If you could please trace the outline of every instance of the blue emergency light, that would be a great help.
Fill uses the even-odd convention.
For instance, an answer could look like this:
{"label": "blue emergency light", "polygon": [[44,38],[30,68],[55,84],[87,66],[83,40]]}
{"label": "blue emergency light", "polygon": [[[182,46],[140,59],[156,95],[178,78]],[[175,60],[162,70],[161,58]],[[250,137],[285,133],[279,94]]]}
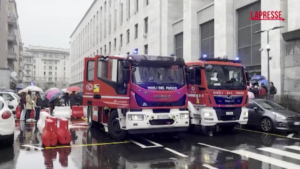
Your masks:
{"label": "blue emergency light", "polygon": [[138,48],[137,48],[133,50],[133,54],[138,54]]}

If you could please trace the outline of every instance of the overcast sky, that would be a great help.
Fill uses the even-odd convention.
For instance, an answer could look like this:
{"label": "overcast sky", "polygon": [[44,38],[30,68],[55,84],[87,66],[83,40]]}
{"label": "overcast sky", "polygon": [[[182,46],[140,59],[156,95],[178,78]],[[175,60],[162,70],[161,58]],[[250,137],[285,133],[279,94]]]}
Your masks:
{"label": "overcast sky", "polygon": [[87,10],[90,6],[94,0],[16,0],[17,4],[18,11],[19,17],[19,22],[23,44],[24,42],[26,46],[30,45],[52,47],[65,48],[69,48],[70,36],[84,15]]}

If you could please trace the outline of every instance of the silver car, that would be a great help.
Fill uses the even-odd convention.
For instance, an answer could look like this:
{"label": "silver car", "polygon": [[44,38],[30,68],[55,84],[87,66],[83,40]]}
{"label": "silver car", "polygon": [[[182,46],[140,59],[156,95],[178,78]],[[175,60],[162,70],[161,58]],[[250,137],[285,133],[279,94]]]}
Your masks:
{"label": "silver car", "polygon": [[246,125],[257,126],[261,128],[261,130],[262,130],[266,132],[270,132],[274,130],[295,131],[296,132],[300,131],[300,115],[297,113],[289,110],[272,101],[261,99],[251,99],[250,101],[249,99],[249,104],[247,107],[249,110],[248,120],[248,124]]}

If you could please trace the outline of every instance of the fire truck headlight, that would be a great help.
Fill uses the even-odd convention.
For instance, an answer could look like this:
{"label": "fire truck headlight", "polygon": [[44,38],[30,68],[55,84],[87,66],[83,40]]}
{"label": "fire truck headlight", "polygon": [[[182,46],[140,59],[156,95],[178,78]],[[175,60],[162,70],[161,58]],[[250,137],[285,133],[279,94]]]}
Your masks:
{"label": "fire truck headlight", "polygon": [[189,119],[189,113],[182,113],[181,115],[180,113],[180,118],[183,119]]}
{"label": "fire truck headlight", "polygon": [[204,112],[204,117],[210,117],[214,115],[211,113],[206,112],[205,114]]}
{"label": "fire truck headlight", "polygon": [[245,113],[244,111],[244,116],[247,117],[248,117],[248,111],[246,111]]}
{"label": "fire truck headlight", "polygon": [[128,120],[131,121],[143,121],[144,119],[144,115],[128,115]]}

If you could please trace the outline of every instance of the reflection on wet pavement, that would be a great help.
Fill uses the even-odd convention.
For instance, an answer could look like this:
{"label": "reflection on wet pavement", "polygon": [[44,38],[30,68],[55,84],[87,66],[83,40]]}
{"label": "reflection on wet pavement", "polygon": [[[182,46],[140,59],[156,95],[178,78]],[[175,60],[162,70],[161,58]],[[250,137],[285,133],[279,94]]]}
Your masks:
{"label": "reflection on wet pavement", "polygon": [[15,143],[13,147],[0,149],[0,169],[22,169],[37,168],[58,169],[62,168],[83,169],[95,169],[93,168],[107,169],[124,168],[129,169],[164,168],[213,169],[223,168],[226,169],[259,169],[300,168],[300,146],[298,140],[251,132],[235,130],[231,133],[219,133],[212,137],[204,136],[198,133],[189,134],[184,133],[177,136],[165,135],[147,135],[131,136],[127,141],[121,142],[115,142],[108,135],[99,129],[87,129],[82,121],[72,121],[73,124],[71,129],[72,141],[70,146],[60,146],[49,148],[45,148],[41,146],[41,136],[38,131],[35,123],[16,122]]}

